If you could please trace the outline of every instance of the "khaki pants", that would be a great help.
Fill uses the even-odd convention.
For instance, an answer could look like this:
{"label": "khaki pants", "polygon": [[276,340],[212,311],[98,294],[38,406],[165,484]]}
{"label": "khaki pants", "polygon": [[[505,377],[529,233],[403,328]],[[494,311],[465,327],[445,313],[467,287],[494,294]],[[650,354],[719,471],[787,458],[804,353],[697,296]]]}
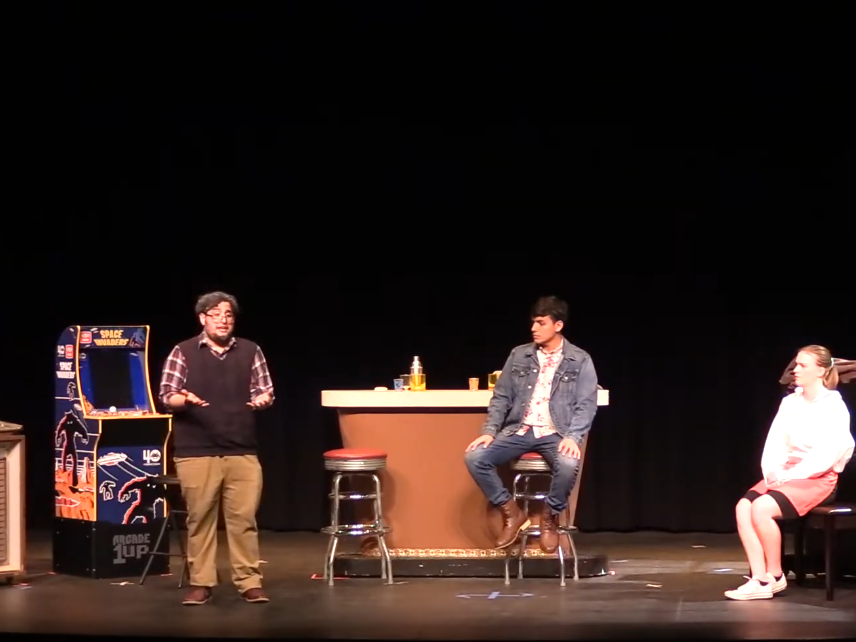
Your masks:
{"label": "khaki pants", "polygon": [[187,520],[188,538],[188,561],[191,585],[201,587],[214,587],[217,583],[217,570],[216,566],[218,510],[222,501],[233,581],[239,592],[261,587],[260,559],[256,518],[262,490],[262,473],[258,458],[254,455],[216,456],[175,458],[176,471],[188,512]]}

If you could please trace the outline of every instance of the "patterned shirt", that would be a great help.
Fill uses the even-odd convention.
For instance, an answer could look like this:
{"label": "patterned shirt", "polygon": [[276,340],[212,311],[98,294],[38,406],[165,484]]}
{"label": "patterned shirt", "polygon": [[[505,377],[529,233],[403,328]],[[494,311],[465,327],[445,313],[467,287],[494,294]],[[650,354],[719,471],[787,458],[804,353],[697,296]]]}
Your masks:
{"label": "patterned shirt", "polygon": [[[187,366],[185,358],[179,346],[175,346],[165,362],[162,374],[159,391],[159,398],[164,405],[168,407],[167,399],[174,394],[180,393],[185,384],[187,375]],[[274,396],[272,379],[266,361],[265,357],[260,348],[257,347],[252,367],[250,390],[251,399],[266,392],[270,392],[272,401]],[[238,342],[233,336],[224,350],[220,352],[215,349],[203,333],[199,338],[199,346],[207,346],[213,355],[223,361]]]}
{"label": "patterned shirt", "polygon": [[540,366],[540,370],[531,399],[530,403],[524,415],[518,435],[524,435],[530,427],[533,429],[535,437],[538,438],[556,433],[549,411],[549,403],[552,392],[553,379],[558,365],[562,358],[562,343],[555,350],[549,351],[539,348],[537,355]]}

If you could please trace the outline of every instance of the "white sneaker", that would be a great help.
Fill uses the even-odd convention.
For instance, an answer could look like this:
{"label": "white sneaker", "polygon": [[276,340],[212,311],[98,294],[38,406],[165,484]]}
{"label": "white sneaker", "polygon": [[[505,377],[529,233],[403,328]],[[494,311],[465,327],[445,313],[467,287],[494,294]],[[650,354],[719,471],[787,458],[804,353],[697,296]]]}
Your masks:
{"label": "white sneaker", "polygon": [[768,573],[769,581],[769,586],[773,594],[776,594],[786,589],[787,587],[787,582],[786,575],[783,573],[780,580],[776,581],[772,574]]}
{"label": "white sneaker", "polygon": [[724,594],[728,599],[746,601],[746,600],[769,599],[773,598],[772,584],[768,584],[763,587],[758,580],[747,577],[747,582],[734,590],[725,591]]}

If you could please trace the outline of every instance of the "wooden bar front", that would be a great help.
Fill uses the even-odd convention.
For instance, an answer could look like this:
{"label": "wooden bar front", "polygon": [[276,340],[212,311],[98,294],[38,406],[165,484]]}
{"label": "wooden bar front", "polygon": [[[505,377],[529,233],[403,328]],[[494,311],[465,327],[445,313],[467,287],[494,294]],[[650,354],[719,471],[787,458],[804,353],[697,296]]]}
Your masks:
{"label": "wooden bar front", "polygon": [[[492,391],[444,390],[423,391],[322,391],[322,406],[336,408],[344,447],[382,449],[388,454],[387,469],[380,475],[383,491],[383,509],[385,520],[392,530],[386,541],[394,556],[466,557],[483,555],[486,550],[495,550],[495,540],[501,530],[501,516],[488,502],[468,472],[464,461],[465,447],[481,433]],[[573,520],[581,473],[572,495],[569,518]],[[608,391],[600,390],[598,405],[608,405]],[[499,472],[510,489],[511,473],[506,469]]]}

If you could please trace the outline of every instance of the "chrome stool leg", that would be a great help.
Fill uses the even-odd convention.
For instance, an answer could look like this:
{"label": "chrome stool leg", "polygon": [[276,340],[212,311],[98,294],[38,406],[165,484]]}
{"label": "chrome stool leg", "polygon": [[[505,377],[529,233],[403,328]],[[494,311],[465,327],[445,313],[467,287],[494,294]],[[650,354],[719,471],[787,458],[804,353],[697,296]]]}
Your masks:
{"label": "chrome stool leg", "polygon": [[[575,581],[579,579],[578,556],[575,545],[574,538],[574,534],[577,528],[569,524],[570,518],[569,508],[566,508],[560,516],[562,518],[559,527],[559,534],[560,544],[559,549],[561,553],[561,536],[564,535],[568,540],[570,552],[573,556],[574,574],[573,578]],[[563,583],[564,581],[564,571],[563,573]]]}
{"label": "chrome stool leg", "polygon": [[333,555],[334,543],[336,541],[336,537],[332,534],[328,539],[327,548],[325,554],[324,560],[323,579],[326,580],[328,579],[328,571],[329,561]]}
{"label": "chrome stool leg", "polygon": [[565,586],[566,575],[564,557],[561,539],[563,535],[568,541],[570,552],[573,557],[573,580],[579,580],[579,571],[578,556],[574,540],[575,527],[567,525],[567,518],[564,524],[560,524],[558,528],[560,540],[558,550],[562,575],[561,582],[561,586]]}
{"label": "chrome stool leg", "polygon": [[570,545],[571,551],[573,556],[574,578],[573,576],[574,581],[579,580],[578,563],[578,557],[574,541],[573,534],[569,532],[567,535]]}
{"label": "chrome stool leg", "polygon": [[379,478],[377,474],[372,474],[371,476],[374,486],[374,501],[375,521],[374,526],[378,531],[377,538],[381,556],[381,579],[386,579],[386,584],[394,584],[393,580],[391,560],[388,548],[385,539],[384,529],[385,525],[382,511],[381,486]]}
{"label": "chrome stool leg", "polygon": [[[510,573],[511,553],[512,547],[510,546],[505,549],[504,576],[504,585],[510,585]],[[518,473],[513,479],[512,490],[512,500],[516,502],[518,497],[518,484],[522,475]],[[518,577],[521,571],[519,565],[518,567]],[[518,565],[521,563],[518,557]],[[519,554],[522,554],[522,548]]]}
{"label": "chrome stool leg", "polygon": [[[525,554],[528,537],[524,530],[520,535],[520,541],[518,559],[518,579],[523,579],[523,561]],[[524,482],[524,497],[528,496],[530,488],[530,474],[517,475],[517,477],[522,477]],[[523,511],[528,519],[529,513],[529,500],[524,498],[523,507]],[[518,496],[516,485],[515,486],[515,502]]]}
{"label": "chrome stool leg", "polygon": [[339,510],[340,488],[342,477],[342,473],[336,472],[333,477],[332,482],[332,491],[330,495],[331,501],[331,533],[328,542],[324,568],[324,579],[328,581],[328,586],[333,586],[333,563],[338,540],[338,536],[336,533],[339,527]]}
{"label": "chrome stool leg", "polygon": [[335,553],[338,542],[338,536],[332,535],[331,541],[327,558],[325,561],[325,566],[327,582],[328,586],[334,586],[334,565]]}
{"label": "chrome stool leg", "polygon": [[386,578],[386,584],[391,585],[394,583],[393,579],[391,559],[390,554],[385,539],[385,535],[381,534],[378,537],[381,556],[382,579]]}

